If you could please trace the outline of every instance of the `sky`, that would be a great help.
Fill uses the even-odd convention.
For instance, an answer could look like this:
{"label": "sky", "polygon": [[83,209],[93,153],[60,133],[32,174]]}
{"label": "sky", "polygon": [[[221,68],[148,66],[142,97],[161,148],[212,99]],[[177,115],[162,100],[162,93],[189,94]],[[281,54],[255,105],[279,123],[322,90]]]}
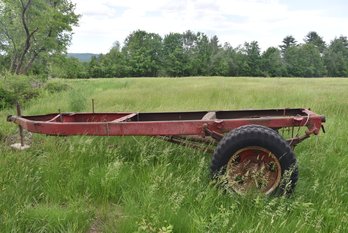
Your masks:
{"label": "sky", "polygon": [[71,0],[76,6],[76,13],[81,15],[79,26],[74,28],[72,43],[68,49],[69,53],[107,53],[116,40],[122,44],[127,36],[138,29],[160,34],[162,37],[171,32],[181,33],[190,30],[196,32],[202,32],[210,37],[217,35],[221,44],[228,42],[234,47],[241,45],[245,42],[258,41],[262,51],[272,46],[279,46],[286,35],[293,35],[297,41],[301,43],[308,32],[315,31],[328,43],[336,37],[342,36],[348,36],[348,0],[342,0],[230,0],[97,0]]}

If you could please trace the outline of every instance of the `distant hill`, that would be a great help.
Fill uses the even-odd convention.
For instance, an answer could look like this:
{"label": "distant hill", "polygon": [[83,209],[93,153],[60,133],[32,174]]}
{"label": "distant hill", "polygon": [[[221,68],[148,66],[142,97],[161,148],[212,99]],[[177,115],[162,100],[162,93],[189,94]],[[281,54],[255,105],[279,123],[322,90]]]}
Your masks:
{"label": "distant hill", "polygon": [[98,56],[98,54],[88,53],[68,53],[67,56],[70,57],[76,58],[83,62],[89,62],[93,56]]}

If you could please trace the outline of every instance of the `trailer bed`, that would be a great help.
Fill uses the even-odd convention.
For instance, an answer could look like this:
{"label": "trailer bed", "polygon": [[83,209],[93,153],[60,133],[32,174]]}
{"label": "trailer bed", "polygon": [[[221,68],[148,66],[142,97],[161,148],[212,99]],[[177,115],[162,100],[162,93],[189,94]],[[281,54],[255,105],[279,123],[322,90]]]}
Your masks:
{"label": "trailer bed", "polygon": [[14,122],[30,132],[51,135],[85,135],[108,136],[127,136],[134,135],[161,136],[192,135],[209,136],[206,131],[212,131],[219,134],[223,134],[241,126],[250,124],[261,125],[271,128],[276,129],[287,127],[306,126],[311,134],[318,134],[322,124],[325,120],[324,116],[319,115],[307,109],[295,108],[291,109],[244,110],[226,111],[206,111],[184,112],[168,112],[146,113],[55,113],[43,115],[29,116],[9,116],[8,121]]}

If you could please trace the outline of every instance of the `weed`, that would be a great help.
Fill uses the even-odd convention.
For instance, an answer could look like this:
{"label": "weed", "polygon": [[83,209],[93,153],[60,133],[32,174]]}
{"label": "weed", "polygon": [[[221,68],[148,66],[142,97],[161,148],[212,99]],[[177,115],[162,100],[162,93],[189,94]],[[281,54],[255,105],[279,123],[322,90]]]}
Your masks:
{"label": "weed", "polygon": [[69,111],[76,112],[80,112],[84,110],[86,106],[86,100],[84,96],[81,92],[77,91],[74,91],[70,93],[69,98]]}

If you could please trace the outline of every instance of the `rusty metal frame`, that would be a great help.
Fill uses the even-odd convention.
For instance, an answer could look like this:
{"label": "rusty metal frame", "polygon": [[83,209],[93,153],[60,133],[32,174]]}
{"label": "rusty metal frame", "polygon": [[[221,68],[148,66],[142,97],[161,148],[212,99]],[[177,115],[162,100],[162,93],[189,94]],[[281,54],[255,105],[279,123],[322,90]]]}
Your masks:
{"label": "rusty metal frame", "polygon": [[[308,127],[304,135],[296,135],[287,139],[291,146],[295,146],[299,143],[312,135],[317,135],[323,127],[322,123],[325,122],[325,117],[317,114],[308,109],[293,108],[291,109],[242,110],[230,111],[208,111],[186,112],[168,112],[146,113],[58,113],[44,115],[30,116],[8,116],[7,120],[15,123],[21,127],[31,132],[49,135],[57,135],[61,136],[76,135],[117,136],[161,136],[161,139],[184,145],[189,145],[203,144],[207,144],[205,138],[211,138],[217,141],[221,140],[224,134],[238,127],[251,124],[262,125],[277,130],[289,127]],[[187,137],[192,135],[196,137]]]}

